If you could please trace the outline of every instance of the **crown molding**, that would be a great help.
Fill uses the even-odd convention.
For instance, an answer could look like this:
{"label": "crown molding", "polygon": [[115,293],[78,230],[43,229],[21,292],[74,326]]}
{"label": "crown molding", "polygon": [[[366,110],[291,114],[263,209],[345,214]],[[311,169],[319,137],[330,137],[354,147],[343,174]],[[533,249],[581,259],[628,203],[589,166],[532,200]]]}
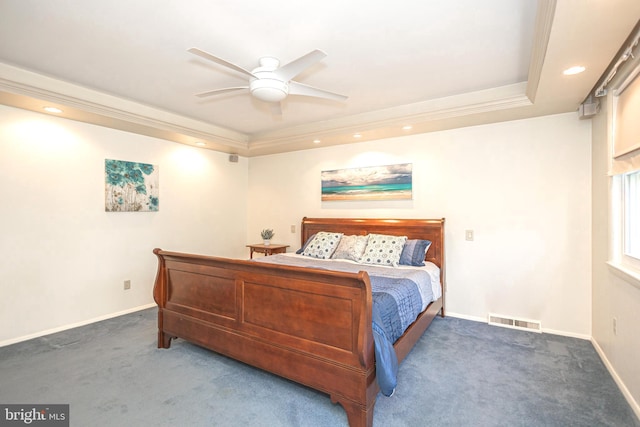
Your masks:
{"label": "crown molding", "polygon": [[283,147],[290,144],[314,139],[334,138],[339,135],[351,135],[356,132],[363,133],[370,131],[379,131],[392,127],[398,128],[408,123],[416,126],[421,123],[444,120],[514,108],[531,106],[532,103],[525,93],[527,86],[526,81],[515,84],[421,102],[354,115],[326,122],[320,122],[252,135],[249,142],[249,152],[261,151],[269,147]]}
{"label": "crown molding", "polygon": [[[186,135],[197,140],[205,140],[215,144],[228,146],[234,151],[246,151],[249,139],[247,135],[239,132],[172,113],[153,107],[45,76],[0,62],[0,91],[26,98],[40,100],[56,104],[84,113],[114,120],[114,123],[123,122],[142,127],[158,130],[162,133]],[[80,118],[69,117],[82,121],[87,121]]]}
{"label": "crown molding", "polygon": [[539,0],[537,9],[530,65],[528,73],[528,84],[526,93],[531,102],[535,101],[536,96],[541,76],[550,38],[553,21],[556,9],[556,0]]}
{"label": "crown molding", "polygon": [[357,132],[370,134],[359,141],[399,135],[397,129],[408,122],[415,126],[424,123],[530,105],[530,100],[525,94],[527,86],[526,82],[364,113],[333,120],[307,124],[274,131],[249,135],[175,114],[153,107],[114,96],[5,64],[0,63],[0,100],[6,104],[41,112],[41,105],[34,100],[56,104],[64,108],[66,118],[193,145],[199,141],[205,142],[207,148],[246,156],[285,151],[289,149],[300,149],[295,145],[306,144],[316,138],[330,139],[333,144],[353,143],[352,134]]}

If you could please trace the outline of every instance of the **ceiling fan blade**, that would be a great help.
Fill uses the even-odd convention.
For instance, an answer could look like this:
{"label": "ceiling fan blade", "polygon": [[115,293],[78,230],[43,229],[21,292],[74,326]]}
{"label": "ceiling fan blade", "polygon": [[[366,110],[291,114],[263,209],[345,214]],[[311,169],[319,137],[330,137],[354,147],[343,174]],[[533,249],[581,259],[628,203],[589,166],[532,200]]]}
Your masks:
{"label": "ceiling fan blade", "polygon": [[292,61],[274,71],[274,74],[281,79],[285,81],[289,81],[300,73],[323,59],[327,55],[322,51],[316,49],[299,58]]}
{"label": "ceiling fan blade", "polygon": [[289,81],[289,95],[299,95],[322,98],[339,101],[344,101],[349,98],[347,96],[335,93],[320,89],[297,82],[293,81]]}
{"label": "ceiling fan blade", "polygon": [[248,85],[243,87],[232,87],[208,91],[196,94],[195,96],[200,97],[200,98],[205,97],[222,94],[224,93],[242,90],[247,90],[249,89]]}
{"label": "ceiling fan blade", "polygon": [[257,78],[253,73],[239,66],[225,60],[217,57],[209,53],[197,48],[193,47],[189,49],[188,48],[188,52],[209,60],[219,64],[235,70],[247,75]]}

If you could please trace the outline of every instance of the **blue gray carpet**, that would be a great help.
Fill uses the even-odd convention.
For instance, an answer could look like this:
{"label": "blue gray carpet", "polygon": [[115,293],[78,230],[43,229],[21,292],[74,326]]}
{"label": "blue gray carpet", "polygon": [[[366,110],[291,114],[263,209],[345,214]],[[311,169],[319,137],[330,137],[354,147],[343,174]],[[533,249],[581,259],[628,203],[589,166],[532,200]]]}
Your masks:
{"label": "blue gray carpet", "polygon": [[[342,406],[332,404],[326,395],[242,364],[180,340],[174,341],[170,350],[156,349],[156,309],[151,309],[13,345],[0,348],[0,403],[70,404],[70,426],[266,426],[348,426]],[[391,398],[379,395],[373,417],[375,426],[590,426],[640,427],[640,423],[605,368],[590,342],[578,339],[511,330],[454,318],[437,318],[400,367],[398,388]]]}

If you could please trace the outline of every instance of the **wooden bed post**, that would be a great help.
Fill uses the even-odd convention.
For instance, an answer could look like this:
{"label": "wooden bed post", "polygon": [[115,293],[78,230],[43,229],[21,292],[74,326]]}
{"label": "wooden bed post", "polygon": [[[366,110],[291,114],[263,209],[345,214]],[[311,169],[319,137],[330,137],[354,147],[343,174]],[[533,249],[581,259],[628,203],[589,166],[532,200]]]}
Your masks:
{"label": "wooden bed post", "polygon": [[332,402],[341,404],[347,415],[349,427],[373,427],[373,415],[374,411],[375,397],[368,408],[354,402],[350,402],[342,400],[335,402],[332,396]]}
{"label": "wooden bed post", "polygon": [[172,337],[164,333],[163,328],[163,311],[166,301],[166,297],[165,293],[166,289],[166,270],[165,261],[163,257],[159,255],[161,248],[154,248],[153,253],[158,257],[158,269],[153,292],[154,300],[158,306],[158,341],[157,348],[170,348],[170,345]]}

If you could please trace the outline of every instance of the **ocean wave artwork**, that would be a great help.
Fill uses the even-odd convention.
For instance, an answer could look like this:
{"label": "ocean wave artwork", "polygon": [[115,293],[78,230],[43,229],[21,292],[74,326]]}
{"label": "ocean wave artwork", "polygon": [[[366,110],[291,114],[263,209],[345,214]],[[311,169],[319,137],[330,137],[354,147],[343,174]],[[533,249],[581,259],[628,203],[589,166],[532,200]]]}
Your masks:
{"label": "ocean wave artwork", "polygon": [[325,171],[321,171],[321,201],[358,200],[395,200],[412,199],[412,163],[365,167]]}

